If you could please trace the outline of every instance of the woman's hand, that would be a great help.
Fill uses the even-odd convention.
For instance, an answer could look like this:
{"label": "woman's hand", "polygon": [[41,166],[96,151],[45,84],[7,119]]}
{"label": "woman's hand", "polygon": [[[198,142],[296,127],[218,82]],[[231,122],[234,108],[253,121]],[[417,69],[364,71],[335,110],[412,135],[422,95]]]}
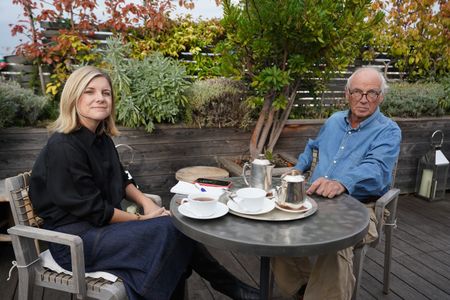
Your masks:
{"label": "woman's hand", "polygon": [[167,210],[163,207],[158,207],[155,209],[147,210],[147,212],[144,208],[144,215],[140,215],[138,219],[139,220],[144,220],[158,217],[165,216],[171,216],[171,214],[169,210]]}

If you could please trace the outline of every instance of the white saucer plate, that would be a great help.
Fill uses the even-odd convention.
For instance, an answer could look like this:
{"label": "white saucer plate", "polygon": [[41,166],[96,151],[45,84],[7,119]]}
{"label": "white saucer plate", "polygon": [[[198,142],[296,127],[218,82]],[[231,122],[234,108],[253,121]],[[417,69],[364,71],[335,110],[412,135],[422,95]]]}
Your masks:
{"label": "white saucer plate", "polygon": [[259,210],[255,212],[250,212],[246,210],[245,210],[232,200],[228,200],[227,205],[230,210],[237,213],[249,215],[256,215],[263,214],[267,213],[271,211],[275,208],[275,203],[274,201],[267,198],[265,198],[264,201],[262,209]]}
{"label": "white saucer plate", "polygon": [[287,212],[292,213],[304,213],[310,210],[313,206],[309,200],[308,198],[304,200],[303,207],[299,209],[292,209],[281,207],[275,200],[275,205],[277,209]]}
{"label": "white saucer plate", "polygon": [[195,212],[190,209],[190,207],[189,203],[185,203],[181,204],[178,208],[178,211],[184,216],[195,219],[212,219],[221,217],[228,213],[229,209],[225,204],[218,202],[216,211],[214,214],[206,216],[200,216],[195,214]]}

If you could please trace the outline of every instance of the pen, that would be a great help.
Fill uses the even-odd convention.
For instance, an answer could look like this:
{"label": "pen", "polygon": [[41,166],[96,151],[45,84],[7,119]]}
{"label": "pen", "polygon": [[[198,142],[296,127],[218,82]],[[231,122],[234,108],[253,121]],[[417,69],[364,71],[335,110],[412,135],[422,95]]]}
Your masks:
{"label": "pen", "polygon": [[206,189],[200,186],[200,184],[196,183],[193,184],[202,192],[206,192]]}

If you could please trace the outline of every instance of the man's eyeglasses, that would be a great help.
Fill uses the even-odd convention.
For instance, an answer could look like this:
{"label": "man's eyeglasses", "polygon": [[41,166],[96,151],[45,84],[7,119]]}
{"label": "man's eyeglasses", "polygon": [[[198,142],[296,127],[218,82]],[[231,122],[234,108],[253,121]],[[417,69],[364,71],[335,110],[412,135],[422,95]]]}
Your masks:
{"label": "man's eyeglasses", "polygon": [[364,97],[362,96],[366,96],[366,99],[370,102],[374,102],[378,100],[379,96],[381,93],[381,91],[374,90],[370,90],[365,93],[362,91],[358,89],[354,89],[356,90],[349,91],[352,100],[359,101]]}

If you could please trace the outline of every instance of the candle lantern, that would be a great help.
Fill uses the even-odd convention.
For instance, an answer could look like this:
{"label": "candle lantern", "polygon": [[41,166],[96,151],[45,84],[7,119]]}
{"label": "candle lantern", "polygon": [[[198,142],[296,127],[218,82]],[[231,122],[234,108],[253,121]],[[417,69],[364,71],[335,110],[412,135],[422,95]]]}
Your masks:
{"label": "candle lantern", "polygon": [[416,187],[415,191],[417,195],[430,201],[441,200],[445,198],[447,179],[448,174],[449,162],[441,150],[441,147],[443,143],[444,136],[442,130],[436,130],[431,137],[431,149],[419,160],[416,181]]}

